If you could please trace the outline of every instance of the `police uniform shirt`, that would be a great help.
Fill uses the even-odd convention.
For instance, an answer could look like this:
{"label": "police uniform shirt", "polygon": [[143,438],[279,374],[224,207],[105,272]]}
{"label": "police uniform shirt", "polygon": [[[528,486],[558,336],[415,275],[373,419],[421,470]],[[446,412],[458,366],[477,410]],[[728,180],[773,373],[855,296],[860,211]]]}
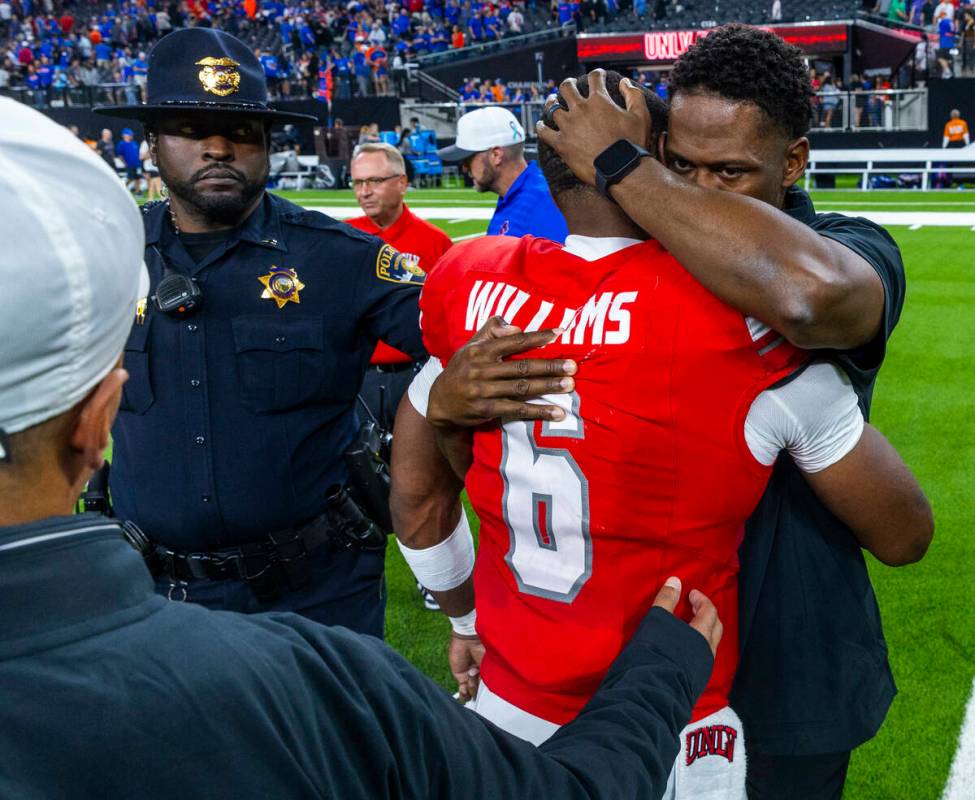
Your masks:
{"label": "police uniform shirt", "polygon": [[124,541],[117,523],[90,513],[0,529],[0,683],[4,692],[4,734],[0,741],[0,796],[15,798],[201,798],[238,797],[447,800],[455,797],[595,799],[659,796],[678,749],[677,734],[708,677],[713,659],[703,637],[660,608],[652,610],[575,726],[568,726],[539,750],[468,711],[379,640],[289,614],[246,615],[212,611],[192,603],[170,602],[154,593],[152,580],[139,554]]}
{"label": "police uniform shirt", "polygon": [[203,290],[202,310],[184,320],[166,316],[149,300],[144,316],[137,316],[126,346],[124,364],[130,375],[113,433],[114,449],[111,488],[117,516],[135,521],[154,540],[183,551],[210,550],[265,538],[268,534],[306,522],[324,512],[326,489],[347,479],[342,455],[357,431],[355,397],[379,337],[418,359],[425,357],[418,325],[419,281],[392,247],[317,212],[307,210],[269,194],[241,228],[189,246],[203,259],[195,262],[169,222],[167,204],[146,211],[146,259],[154,292],[163,272],[162,256],[170,269],[193,277]]}
{"label": "police uniform shirt", "polygon": [[[771,755],[814,755],[848,751],[872,737],[880,727],[896,691],[888,661],[879,610],[860,547],[853,534],[820,503],[792,461],[784,457],[777,462],[770,483],[748,523],[740,555],[740,640],[742,652],[730,703],[742,718],[750,751]],[[885,355],[887,341],[900,316],[905,294],[905,272],[897,244],[883,228],[865,219],[835,214],[817,214],[808,195],[795,187],[787,194],[785,212],[819,233],[853,250],[875,269],[885,288],[885,307],[881,328],[874,340],[856,351],[824,352],[848,373],[864,414],[868,418],[874,382]]]}
{"label": "police uniform shirt", "polygon": [[499,198],[494,214],[488,226],[487,235],[505,235],[519,237],[529,234],[538,237],[546,238],[559,243],[564,243],[568,230],[565,220],[554,201],[537,162],[532,161],[511,185],[505,195]]}

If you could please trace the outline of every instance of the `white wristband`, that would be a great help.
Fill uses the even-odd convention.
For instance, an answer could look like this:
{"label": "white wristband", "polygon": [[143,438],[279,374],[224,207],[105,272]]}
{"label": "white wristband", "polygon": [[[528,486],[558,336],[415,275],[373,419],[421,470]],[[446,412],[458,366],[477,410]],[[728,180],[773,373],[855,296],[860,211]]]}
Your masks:
{"label": "white wristband", "polygon": [[472,533],[466,514],[462,508],[460,522],[446,539],[429,548],[413,549],[407,547],[397,540],[401,552],[419,582],[429,591],[447,591],[460,585],[469,578],[473,570],[475,557]]}
{"label": "white wristband", "polygon": [[477,635],[475,626],[476,620],[476,608],[469,612],[469,613],[459,617],[447,617],[450,621],[453,631],[458,634],[468,636],[473,636]]}

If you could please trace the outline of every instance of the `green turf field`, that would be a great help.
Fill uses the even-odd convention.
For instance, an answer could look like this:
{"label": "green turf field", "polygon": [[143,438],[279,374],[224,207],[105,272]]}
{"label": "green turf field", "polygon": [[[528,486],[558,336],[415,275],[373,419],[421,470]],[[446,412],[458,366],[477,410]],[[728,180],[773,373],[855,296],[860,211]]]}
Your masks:
{"label": "green turf field", "polygon": [[[938,524],[934,544],[921,564],[895,570],[873,562],[871,570],[882,610],[894,671],[900,691],[879,737],[855,753],[845,795],[846,800],[936,800],[941,797],[975,671],[975,637],[966,601],[972,597],[971,565],[975,562],[975,537],[966,524],[972,506],[970,495],[975,479],[975,433],[971,410],[975,379],[972,363],[975,322],[975,235],[969,222],[963,227],[942,227],[927,220],[922,228],[911,230],[909,217],[905,225],[890,228],[904,252],[909,287],[906,305],[876,390],[873,419],[915,469],[934,506]],[[389,549],[388,641],[444,686],[450,686],[444,653],[449,627],[442,615],[424,610],[413,581],[396,548]],[[816,191],[813,198],[821,210],[939,212],[947,216],[975,213],[975,191],[915,192],[917,191]],[[475,212],[494,205],[494,195],[479,195],[468,189],[411,191],[408,201],[414,209],[446,209],[435,222],[455,238],[484,232],[486,220],[464,220],[465,207]],[[355,206],[352,192],[290,192],[285,195],[305,205],[342,207]]]}
{"label": "green turf field", "polygon": [[[842,189],[832,190],[815,190],[811,194],[817,206],[829,210],[836,208],[921,211],[975,212],[975,190],[949,190],[924,192],[908,190],[874,190],[867,192]],[[492,194],[479,194],[470,189],[447,189],[410,190],[406,200],[413,208],[467,207],[494,207],[497,197]],[[305,205],[320,207],[337,206],[355,206],[355,198],[352,190],[338,191],[308,191],[281,191],[283,196]]]}

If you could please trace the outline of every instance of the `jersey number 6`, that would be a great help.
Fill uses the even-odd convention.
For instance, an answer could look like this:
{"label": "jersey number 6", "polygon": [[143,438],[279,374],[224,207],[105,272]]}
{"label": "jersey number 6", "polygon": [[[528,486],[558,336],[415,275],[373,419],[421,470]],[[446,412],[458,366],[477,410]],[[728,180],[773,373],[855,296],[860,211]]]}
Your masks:
{"label": "jersey number 6", "polygon": [[[535,441],[533,422],[515,421],[503,424],[501,473],[504,482],[503,513],[509,531],[510,543],[505,559],[513,573],[521,592],[570,604],[591,575],[592,554],[588,481],[569,451],[561,448],[542,447]],[[561,422],[542,422],[541,436],[583,439],[585,435],[583,421],[579,415],[580,399],[576,392],[566,395],[546,395],[540,402],[561,407],[567,414]]]}

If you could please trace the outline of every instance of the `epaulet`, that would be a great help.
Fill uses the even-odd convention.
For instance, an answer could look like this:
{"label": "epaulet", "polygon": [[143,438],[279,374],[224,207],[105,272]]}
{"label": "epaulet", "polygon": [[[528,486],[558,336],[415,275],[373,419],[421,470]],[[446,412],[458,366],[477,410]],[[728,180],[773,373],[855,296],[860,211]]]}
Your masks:
{"label": "epaulet", "polygon": [[145,202],[141,207],[142,215],[148,215],[152,209],[165,204],[165,200],[154,200]]}
{"label": "epaulet", "polygon": [[369,234],[352,227],[328,215],[326,207],[321,211],[313,209],[307,209],[280,198],[275,199],[282,201],[279,216],[282,222],[292,225],[319,230],[329,230],[341,235],[373,246],[377,246],[377,238]]}

